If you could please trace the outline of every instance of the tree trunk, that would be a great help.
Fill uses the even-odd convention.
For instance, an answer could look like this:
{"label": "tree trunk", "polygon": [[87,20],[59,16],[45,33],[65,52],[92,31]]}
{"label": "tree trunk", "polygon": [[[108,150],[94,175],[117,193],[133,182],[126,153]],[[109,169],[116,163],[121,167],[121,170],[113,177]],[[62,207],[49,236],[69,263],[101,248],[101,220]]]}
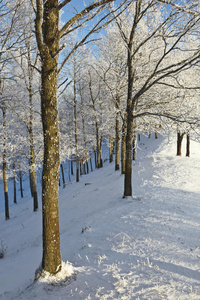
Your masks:
{"label": "tree trunk", "polygon": [[29,94],[29,103],[30,107],[29,118],[29,124],[28,128],[30,144],[30,172],[31,174],[30,179],[31,193],[33,197],[33,210],[37,212],[38,206],[37,186],[37,185],[36,164],[34,146],[33,127],[33,95],[32,86],[33,74],[33,70],[31,66],[31,61],[30,46],[28,43],[27,47],[28,61],[28,66],[29,84],[28,88]]}
{"label": "tree trunk", "polygon": [[[125,168],[124,189],[124,197],[128,196],[132,196],[132,151],[133,129],[133,113],[135,108],[134,106],[136,102],[136,98],[133,103],[132,97],[133,89],[133,83],[134,77],[133,66],[132,53],[133,47],[134,33],[135,27],[135,23],[134,21],[130,35],[129,39],[129,43],[127,44],[128,48],[127,62],[128,70],[128,82],[127,101],[127,105],[126,109],[127,117],[127,121],[126,142],[126,159]],[[138,4],[140,6],[141,2],[139,1],[136,5],[136,9],[135,22],[136,20],[136,15],[137,15],[139,11],[139,6],[137,9]]]}
{"label": "tree trunk", "polygon": [[74,120],[75,136],[75,140],[76,156],[76,182],[79,182],[79,162],[78,158],[79,154],[78,147],[78,138],[77,121],[77,105],[76,88],[76,78],[75,80],[76,72],[76,64],[74,64]]}
{"label": "tree trunk", "polygon": [[31,167],[31,163],[29,160],[29,182],[31,194],[31,197],[33,197],[33,189],[32,178]]}
{"label": "tree trunk", "polygon": [[90,159],[90,164],[91,172],[93,172],[92,159],[91,157]]}
{"label": "tree trunk", "polygon": [[124,188],[124,197],[128,196],[132,196],[132,150],[133,132],[133,123],[132,116],[128,115],[127,116],[127,124],[126,143],[126,156],[125,169]]}
{"label": "tree trunk", "polygon": [[109,152],[109,162],[112,163],[113,161],[113,146],[114,140],[113,142],[113,137],[110,136]]}
{"label": "tree trunk", "polygon": [[70,169],[71,163],[69,159],[68,162],[68,168],[69,176],[68,176],[69,178],[69,182],[71,182],[71,178],[70,174],[71,168]]}
{"label": "tree trunk", "polygon": [[62,161],[60,165],[62,176],[63,184],[63,188],[65,188],[65,182],[64,171]]}
{"label": "tree trunk", "polygon": [[[22,173],[21,168],[19,172],[20,182],[20,186],[21,198],[23,198],[23,186]],[[19,168],[20,168],[20,167],[19,166]]]}
{"label": "tree trunk", "polygon": [[127,126],[126,113],[124,116],[122,128],[122,132],[121,149],[121,174],[125,174],[125,169],[126,153],[126,134]]}
{"label": "tree trunk", "polygon": [[100,143],[100,168],[104,167],[103,166],[103,162],[102,151],[103,141],[103,137],[101,134]]}
{"label": "tree trunk", "polygon": [[133,148],[132,152],[133,150],[133,157],[132,158],[135,162],[136,148],[136,136],[134,133],[133,140],[133,146],[132,150]]}
{"label": "tree trunk", "polygon": [[186,157],[190,157],[190,136],[191,135],[187,134],[187,138],[186,147]]}
{"label": "tree trunk", "polygon": [[120,147],[120,137],[119,122],[119,117],[117,114],[116,119],[116,130],[115,145],[115,171],[119,170],[119,163]]}
{"label": "tree trunk", "polygon": [[157,130],[155,133],[155,139],[159,138],[158,137]]}
{"label": "tree trunk", "polygon": [[89,166],[88,161],[87,159],[86,164],[87,174],[89,174]]}
{"label": "tree trunk", "polygon": [[14,203],[16,204],[17,203],[17,199],[16,184],[16,173],[15,158],[13,161],[13,186],[14,190],[13,188],[14,196]]}
{"label": "tree trunk", "polygon": [[181,151],[182,141],[185,134],[185,132],[181,134],[179,130],[177,133],[177,156],[181,156]]}
{"label": "tree trunk", "polygon": [[4,103],[2,107],[3,117],[3,176],[4,190],[5,208],[5,218],[6,220],[10,219],[9,212],[9,206],[8,193],[7,176],[7,139],[6,116],[6,109],[4,105]]}
{"label": "tree trunk", "polygon": [[94,156],[95,164],[95,168],[98,168],[97,156],[97,152],[95,146],[94,147]]}
{"label": "tree trunk", "polygon": [[97,168],[100,168],[100,152],[99,137],[99,132],[98,125],[97,121],[95,122],[96,126],[96,144],[97,158]]}
{"label": "tree trunk", "polygon": [[74,175],[73,172],[73,161],[71,159],[71,175],[73,176]]}
{"label": "tree trunk", "polygon": [[[33,210],[36,211],[37,211],[38,207],[38,203],[37,188],[37,177],[36,173],[35,158],[35,154],[33,146],[33,144],[31,144],[30,147],[30,154],[31,158],[30,156],[31,162],[31,172],[32,184],[33,200]],[[33,139],[32,142],[30,143],[33,143]]]}
{"label": "tree trunk", "polygon": [[42,269],[52,274],[58,273],[61,269],[60,239],[59,228],[59,210],[58,201],[59,179],[59,168],[60,164],[59,149],[59,129],[57,103],[57,74],[59,45],[59,39],[57,38],[59,18],[59,11],[55,9],[58,5],[58,0],[49,0],[44,2],[42,34],[43,36],[43,42],[41,36],[41,30],[40,7],[37,7],[38,11],[36,18],[36,36],[41,58],[41,72],[42,76],[41,89],[41,98],[42,118],[44,142],[44,155],[43,164],[42,187],[43,229],[43,246]]}

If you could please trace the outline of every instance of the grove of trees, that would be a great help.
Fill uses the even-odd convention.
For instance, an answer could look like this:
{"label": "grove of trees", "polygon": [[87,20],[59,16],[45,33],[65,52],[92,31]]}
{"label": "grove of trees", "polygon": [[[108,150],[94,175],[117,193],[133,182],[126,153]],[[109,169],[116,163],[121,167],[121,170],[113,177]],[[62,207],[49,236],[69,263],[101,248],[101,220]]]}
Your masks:
{"label": "grove of trees", "polygon": [[[62,0],[20,0],[16,1],[0,0],[0,68],[1,142],[0,149],[2,170],[1,176],[4,187],[5,203],[5,220],[10,219],[7,179],[14,178],[15,193],[14,202],[16,203],[16,175],[25,172],[29,175],[31,194],[33,198],[33,211],[38,210],[37,170],[42,167],[42,187],[43,253],[41,268],[36,276],[42,275],[44,271],[54,274],[61,270],[58,198],[60,174],[61,169],[64,187],[65,181],[62,162],[68,159],[73,167],[76,163],[76,179],[77,183],[81,172],[88,173],[90,169],[103,167],[102,147],[105,142],[110,146],[110,163],[115,150],[115,170],[124,174],[123,197],[132,196],[132,161],[135,157],[136,141],[140,134],[154,131],[157,138],[157,132],[165,132],[170,129],[177,132],[177,155],[181,155],[181,144],[183,137],[187,137],[187,156],[189,156],[189,143],[191,135],[198,138],[199,132],[200,50],[199,45],[200,5],[198,1],[132,0],[114,1],[110,0],[90,1]],[[95,167],[90,159],[95,154]]]}

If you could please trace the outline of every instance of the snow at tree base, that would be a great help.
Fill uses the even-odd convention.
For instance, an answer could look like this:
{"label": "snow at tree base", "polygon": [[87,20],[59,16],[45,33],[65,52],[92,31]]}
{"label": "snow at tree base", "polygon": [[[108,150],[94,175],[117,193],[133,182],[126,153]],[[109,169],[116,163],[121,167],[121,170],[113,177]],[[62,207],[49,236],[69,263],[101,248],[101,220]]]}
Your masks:
{"label": "snow at tree base", "polygon": [[60,207],[60,227],[62,262],[62,271],[55,276],[46,276],[34,281],[36,266],[39,266],[42,256],[42,231],[41,202],[39,198],[39,208],[38,212],[33,212],[31,199],[10,208],[10,221],[5,221],[4,211],[0,213],[1,247],[4,251],[4,256],[0,261],[0,300],[20,299],[25,300],[32,299],[47,300],[82,299],[86,300],[93,299],[139,299],[169,299],[173,300],[200,299],[200,149],[200,144],[191,140],[191,158],[176,156],[176,138],[172,136],[161,137],[157,139],[141,136],[135,162],[133,164],[133,197],[122,198],[124,176],[114,170],[114,164],[105,163],[105,167],[80,178],[80,182],[67,185],[65,189],[60,189],[59,203]]}

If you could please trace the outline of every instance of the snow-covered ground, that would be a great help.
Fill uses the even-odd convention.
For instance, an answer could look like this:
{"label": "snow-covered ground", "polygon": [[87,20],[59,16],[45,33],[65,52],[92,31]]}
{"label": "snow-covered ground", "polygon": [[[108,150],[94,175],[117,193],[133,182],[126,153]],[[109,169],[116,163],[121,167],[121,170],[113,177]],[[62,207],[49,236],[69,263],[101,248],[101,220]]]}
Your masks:
{"label": "snow-covered ground", "polygon": [[65,189],[60,190],[60,219],[61,249],[63,265],[63,271],[62,276],[72,274],[67,279],[54,281],[47,277],[34,282],[34,272],[40,263],[42,254],[41,217],[41,204],[38,212],[32,213],[32,201],[26,201],[11,208],[9,221],[4,221],[4,213],[0,212],[0,241],[5,251],[5,256],[0,261],[0,299],[19,299],[23,300],[34,299],[43,300],[88,299],[152,299],[193,300],[200,299],[200,144],[191,141],[191,158],[186,158],[183,153],[183,157],[176,157],[176,139],[172,137],[170,139],[161,137],[155,140],[152,135],[151,139],[143,137],[140,142],[136,160],[133,167],[133,191],[134,197],[123,199],[123,177],[119,172],[114,172],[114,164],[108,164],[103,168],[81,178],[81,182],[69,184]]}

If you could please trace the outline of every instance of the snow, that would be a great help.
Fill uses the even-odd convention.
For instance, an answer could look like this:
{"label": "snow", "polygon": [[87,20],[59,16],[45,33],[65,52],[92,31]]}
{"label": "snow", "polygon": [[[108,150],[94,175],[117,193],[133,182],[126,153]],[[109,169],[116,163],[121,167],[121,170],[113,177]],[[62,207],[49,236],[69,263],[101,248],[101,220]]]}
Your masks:
{"label": "snow", "polygon": [[48,300],[81,299],[121,299],[125,300],[130,299],[169,299],[173,300],[200,299],[200,178],[200,144],[191,140],[191,158],[186,158],[183,150],[183,157],[176,157],[176,140],[174,136],[154,139],[153,134],[151,139],[142,136],[135,162],[133,164],[133,197],[123,198],[123,175],[114,171],[114,164],[107,163],[105,167],[82,177],[80,182],[67,185],[65,189],[60,189],[60,222],[62,265],[62,271],[55,277],[47,275],[34,282],[35,272],[41,261],[42,247],[41,202],[40,209],[36,213],[32,213],[32,201],[27,201],[11,207],[9,221],[4,221],[4,212],[0,212],[0,240],[5,251],[5,256],[0,261],[0,299],[18,299],[22,300],[35,299]]}

